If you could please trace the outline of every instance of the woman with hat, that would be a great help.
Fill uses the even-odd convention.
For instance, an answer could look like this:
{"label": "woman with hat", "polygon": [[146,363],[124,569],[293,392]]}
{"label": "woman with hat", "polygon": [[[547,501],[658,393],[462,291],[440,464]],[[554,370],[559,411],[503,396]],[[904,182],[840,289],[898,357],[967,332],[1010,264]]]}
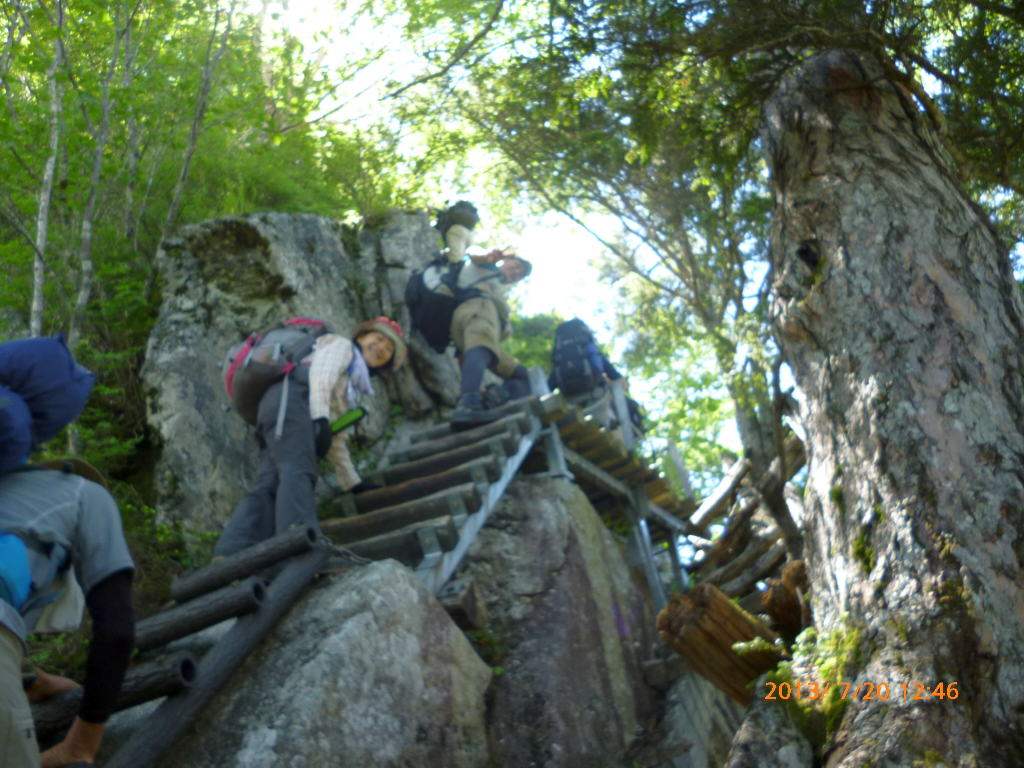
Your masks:
{"label": "woman with hat", "polygon": [[299,363],[309,366],[308,391],[302,386],[291,386],[280,438],[272,436],[282,394],[280,383],[272,386],[260,401],[256,436],[261,449],[257,478],[253,487],[240,503],[214,548],[214,556],[226,556],[283,532],[294,525],[317,525],[313,489],[318,475],[317,458],[327,458],[333,466],[341,490],[359,492],[363,486],[347,449],[344,432],[333,433],[331,424],[359,404],[363,395],[374,396],[372,376],[401,367],[406,355],[406,345],[399,325],[384,316],[358,325],[351,338],[329,332],[318,338],[312,353]]}

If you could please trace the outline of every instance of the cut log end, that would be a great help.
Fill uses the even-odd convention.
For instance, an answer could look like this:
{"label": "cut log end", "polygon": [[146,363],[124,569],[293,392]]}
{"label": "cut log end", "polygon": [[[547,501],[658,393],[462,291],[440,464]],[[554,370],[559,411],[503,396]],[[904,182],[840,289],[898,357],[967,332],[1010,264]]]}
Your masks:
{"label": "cut log end", "polygon": [[736,642],[747,642],[759,637],[772,644],[778,639],[777,635],[765,625],[744,611],[712,584],[699,584],[690,593],[673,595],[665,609],[658,615],[657,625],[663,641],[671,647],[696,671],[725,693],[742,704],[747,704],[751,696],[749,684],[766,671],[774,668],[782,657],[781,652],[774,650],[761,650],[738,653],[732,648]]}

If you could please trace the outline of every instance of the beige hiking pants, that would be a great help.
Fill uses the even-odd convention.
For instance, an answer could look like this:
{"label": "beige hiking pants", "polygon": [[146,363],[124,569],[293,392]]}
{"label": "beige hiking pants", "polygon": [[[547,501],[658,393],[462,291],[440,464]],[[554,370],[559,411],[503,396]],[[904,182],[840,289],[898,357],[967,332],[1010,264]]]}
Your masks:
{"label": "beige hiking pants", "polygon": [[492,370],[504,379],[510,378],[520,363],[517,359],[500,346],[500,342],[511,334],[506,326],[506,333],[502,334],[501,320],[494,300],[483,297],[477,297],[464,302],[457,307],[454,313],[451,326],[451,336],[460,354],[465,354],[468,350],[481,346],[490,349],[498,359]]}
{"label": "beige hiking pants", "polygon": [[22,686],[22,665],[24,657],[22,645],[16,636],[4,627],[0,625],[0,764],[5,768],[39,768],[40,756],[30,707]]}

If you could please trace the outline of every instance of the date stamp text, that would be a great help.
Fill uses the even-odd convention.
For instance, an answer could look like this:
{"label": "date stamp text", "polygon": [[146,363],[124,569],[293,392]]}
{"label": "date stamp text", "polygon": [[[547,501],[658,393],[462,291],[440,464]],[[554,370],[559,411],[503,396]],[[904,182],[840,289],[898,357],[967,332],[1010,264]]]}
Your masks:
{"label": "date stamp text", "polygon": [[891,687],[886,683],[862,682],[854,686],[850,683],[777,683],[770,682],[766,683],[767,689],[765,700],[789,700],[790,698],[811,700],[824,699],[830,688],[835,686],[841,699],[862,700],[887,700],[891,697],[909,700],[955,699],[959,698],[958,682],[947,683],[940,682],[930,687],[920,682],[903,682]]}

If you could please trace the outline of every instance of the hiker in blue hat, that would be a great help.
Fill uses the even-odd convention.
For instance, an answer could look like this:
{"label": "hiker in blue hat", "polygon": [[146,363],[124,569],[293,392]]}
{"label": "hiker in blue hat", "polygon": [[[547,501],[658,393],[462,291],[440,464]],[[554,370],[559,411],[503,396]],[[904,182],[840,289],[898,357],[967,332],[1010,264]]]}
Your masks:
{"label": "hiker in blue hat", "polygon": [[[131,582],[134,569],[116,503],[104,486],[69,472],[27,464],[30,453],[58,433],[80,414],[96,378],[73,359],[61,336],[53,338],[32,338],[0,344],[0,764],[5,768],[49,768],[93,761],[102,740],[105,724],[116,703],[134,644],[134,620],[131,602]],[[40,755],[28,702],[41,700],[78,686],[72,680],[36,670],[25,659],[25,643],[30,632],[70,630],[78,625],[87,606],[94,626],[85,672],[84,693],[78,715],[62,742]],[[26,672],[32,682],[26,690],[22,684]]]}

